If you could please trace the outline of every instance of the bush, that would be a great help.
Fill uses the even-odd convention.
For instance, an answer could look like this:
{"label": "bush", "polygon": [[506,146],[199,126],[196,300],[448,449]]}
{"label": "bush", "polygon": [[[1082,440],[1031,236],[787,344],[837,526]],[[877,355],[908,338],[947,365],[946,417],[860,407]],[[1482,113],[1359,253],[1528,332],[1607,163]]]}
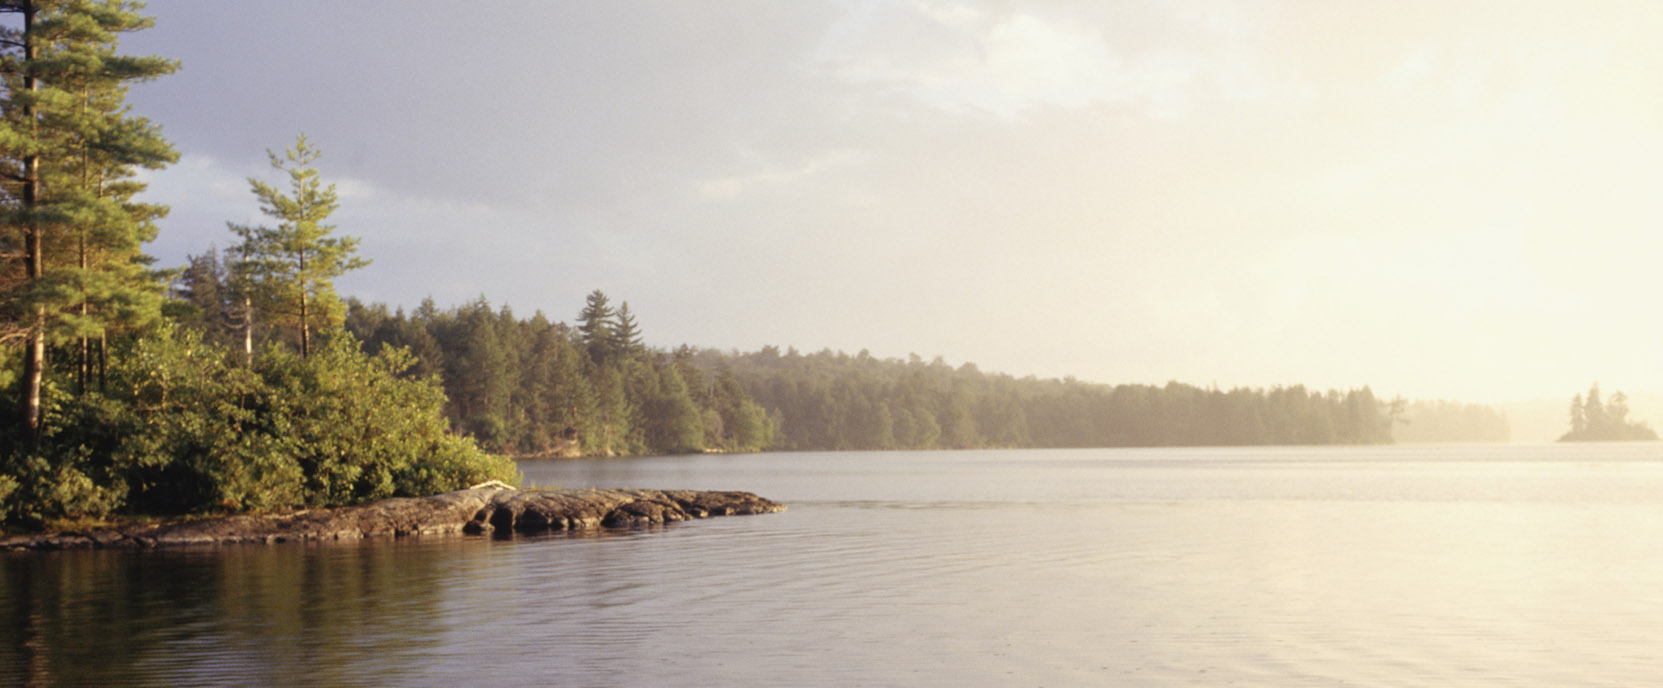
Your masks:
{"label": "bush", "polygon": [[233,353],[204,343],[194,332],[165,328],[156,335],[130,343],[114,356],[103,392],[72,398],[51,394],[41,444],[32,449],[17,441],[0,462],[0,505],[8,521],[38,522],[52,518],[98,517],[116,511],[157,514],[343,505],[394,496],[411,496],[452,490],[493,479],[516,483],[519,475],[511,459],[484,453],[470,440],[452,435],[442,414],[444,396],[435,381],[400,378],[414,361],[405,349],[388,349],[375,356],[364,354],[351,336],[340,332],[308,359],[276,346],[262,353],[252,370],[231,364]]}

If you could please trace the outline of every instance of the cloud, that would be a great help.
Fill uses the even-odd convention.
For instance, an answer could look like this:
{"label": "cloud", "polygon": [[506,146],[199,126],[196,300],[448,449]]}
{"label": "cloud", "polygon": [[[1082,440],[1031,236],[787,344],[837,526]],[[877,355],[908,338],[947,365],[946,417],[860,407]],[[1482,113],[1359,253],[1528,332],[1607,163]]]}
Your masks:
{"label": "cloud", "polygon": [[[330,218],[338,233],[360,238],[360,254],[373,260],[371,267],[340,277],[342,291],[371,301],[410,304],[429,294],[442,303],[456,303],[485,294],[500,296],[537,288],[538,276],[561,274],[596,279],[605,272],[604,261],[579,261],[578,256],[599,254],[592,240],[579,229],[555,230],[563,223],[534,208],[497,205],[438,196],[402,194],[363,179],[332,176],[326,164],[320,168],[325,182],[336,184],[341,206]],[[171,206],[172,212],[160,222],[159,240],[147,248],[164,266],[183,264],[187,256],[204,253],[212,246],[226,247],[236,242],[225,223],[269,224],[274,221],[262,214],[248,186],[248,176],[270,180],[274,171],[264,166],[251,171],[231,166],[207,154],[185,153],[178,163],[161,171],[145,171],[142,178],[150,184],[145,200]],[[457,269],[456,265],[496,265],[497,270]]]}
{"label": "cloud", "polygon": [[[1228,42],[1197,50],[1155,46],[1135,52],[1113,42],[1106,28],[1065,14],[1050,15],[1026,9],[997,10],[957,3],[919,2],[907,6],[872,8],[853,14],[830,34],[815,57],[821,69],[846,83],[898,92],[936,108],[954,113],[985,112],[1013,120],[1041,107],[1078,108],[1100,104],[1127,106],[1155,119],[1185,117],[1201,97],[1264,98],[1270,88],[1252,56]],[[1179,9],[1168,19],[1193,33],[1240,34],[1246,28],[1236,15],[1194,6]]]}
{"label": "cloud", "polygon": [[869,159],[868,155],[848,150],[834,150],[821,153],[789,168],[772,168],[762,172],[713,178],[697,183],[700,194],[710,199],[730,200],[745,194],[762,189],[778,187],[794,183],[832,169],[860,165]]}

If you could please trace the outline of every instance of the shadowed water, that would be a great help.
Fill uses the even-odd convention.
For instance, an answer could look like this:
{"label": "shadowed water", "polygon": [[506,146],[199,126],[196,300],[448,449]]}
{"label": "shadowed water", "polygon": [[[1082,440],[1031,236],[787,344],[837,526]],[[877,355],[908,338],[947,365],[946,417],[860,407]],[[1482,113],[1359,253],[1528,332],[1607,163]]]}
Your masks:
{"label": "shadowed water", "polygon": [[763,454],[521,464],[540,485],[751,490],[791,505],[785,514],[715,519],[632,533],[503,541],[461,537],[327,546],[259,546],[200,551],[11,555],[0,566],[0,671],[13,683],[200,685],[1033,685],[1634,685],[1649,683],[1663,668],[1653,649],[1663,622],[1663,444],[1558,447],[1412,447]]}

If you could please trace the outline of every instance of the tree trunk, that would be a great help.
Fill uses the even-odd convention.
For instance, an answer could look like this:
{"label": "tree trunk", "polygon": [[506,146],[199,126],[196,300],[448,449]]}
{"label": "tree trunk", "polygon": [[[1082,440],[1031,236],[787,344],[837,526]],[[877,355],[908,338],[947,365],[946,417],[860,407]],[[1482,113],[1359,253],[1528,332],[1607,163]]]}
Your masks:
{"label": "tree trunk", "polygon": [[252,306],[251,297],[245,295],[243,300],[242,319],[244,357],[245,368],[252,368]]}
{"label": "tree trunk", "polygon": [[303,288],[301,292],[300,313],[300,342],[302,357],[306,359],[309,355],[309,343],[308,296]]}
{"label": "tree trunk", "polygon": [[[78,338],[77,347],[78,360],[77,371],[77,392],[79,397],[85,397],[89,391],[90,387],[92,370],[92,360],[91,341],[89,337],[82,336]],[[82,279],[85,279],[88,263],[85,231],[83,230],[78,238],[78,265],[82,273]],[[91,311],[83,289],[79,306],[79,313],[84,322]]]}
{"label": "tree trunk", "polygon": [[99,339],[97,369],[98,373],[98,388],[101,393],[107,392],[107,376],[108,348],[107,335],[101,333]]}
{"label": "tree trunk", "polygon": [[[43,304],[32,307],[32,322],[24,353],[23,410],[22,424],[26,434],[33,441],[38,442],[41,429],[41,399],[45,357],[45,328],[46,314]],[[42,278],[44,269],[42,231],[37,219],[32,214],[39,206],[39,155],[31,154],[24,158],[24,181],[21,191],[21,203],[23,211],[30,214],[24,230],[26,261],[25,275],[28,283]],[[36,9],[32,1],[25,1],[22,7],[23,22],[24,66],[23,89],[32,92],[37,90],[37,83],[29,68],[38,58],[33,32]],[[24,116],[34,128],[35,108],[31,104],[24,106]]]}
{"label": "tree trunk", "polygon": [[303,359],[309,357],[309,315],[308,311],[309,303],[309,285],[304,277],[306,268],[306,257],[303,249],[298,255],[300,295],[300,339],[301,351]]}

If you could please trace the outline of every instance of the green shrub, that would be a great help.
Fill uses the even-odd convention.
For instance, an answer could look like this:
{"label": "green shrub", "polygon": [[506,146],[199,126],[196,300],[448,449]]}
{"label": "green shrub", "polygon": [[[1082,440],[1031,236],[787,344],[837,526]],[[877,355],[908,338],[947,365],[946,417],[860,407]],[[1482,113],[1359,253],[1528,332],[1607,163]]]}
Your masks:
{"label": "green shrub", "polygon": [[453,490],[491,479],[517,483],[519,475],[511,459],[484,453],[471,440],[452,435],[442,414],[445,397],[436,382],[401,378],[414,360],[405,349],[388,349],[375,356],[364,354],[351,336],[340,332],[308,358],[275,346],[262,353],[251,370],[234,365],[231,351],[204,344],[193,331],[164,328],[155,335],[129,343],[114,355],[103,392],[73,397],[49,394],[46,430],[38,447],[16,440],[0,459],[0,505],[8,521],[38,522],[55,518],[99,517],[115,511],[160,514],[352,504],[392,496],[411,496]]}

